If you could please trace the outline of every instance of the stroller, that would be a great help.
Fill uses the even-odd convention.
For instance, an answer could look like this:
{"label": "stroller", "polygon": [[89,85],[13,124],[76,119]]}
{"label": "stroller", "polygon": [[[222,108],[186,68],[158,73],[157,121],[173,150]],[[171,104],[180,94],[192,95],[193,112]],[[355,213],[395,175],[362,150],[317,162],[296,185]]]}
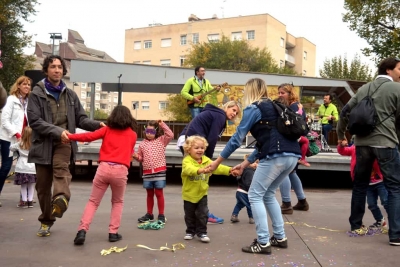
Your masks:
{"label": "stroller", "polygon": [[322,133],[322,126],[319,122],[315,122],[311,124],[311,129],[307,136],[310,141],[315,141],[316,144],[321,152],[333,152],[333,150],[331,149]]}

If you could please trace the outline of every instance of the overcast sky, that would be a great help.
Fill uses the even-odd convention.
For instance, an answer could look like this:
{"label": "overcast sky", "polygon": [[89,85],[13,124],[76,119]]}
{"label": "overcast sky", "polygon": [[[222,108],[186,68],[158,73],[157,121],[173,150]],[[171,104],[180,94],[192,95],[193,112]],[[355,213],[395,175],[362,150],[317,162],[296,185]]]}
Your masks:
{"label": "overcast sky", "polygon": [[[357,52],[361,55],[360,49],[367,46],[366,42],[348,29],[347,25],[342,21],[343,5],[344,1],[338,0],[228,0],[147,0],[143,1],[133,0],[70,0],[66,1],[56,0],[39,0],[40,4],[37,8],[37,15],[32,18],[35,22],[25,24],[25,31],[35,35],[32,40],[46,43],[50,43],[49,32],[62,33],[63,38],[67,39],[67,29],[73,29],[80,33],[88,47],[104,51],[118,61],[123,62],[125,29],[144,27],[151,23],[168,24],[186,22],[190,14],[194,14],[201,18],[210,18],[215,13],[219,18],[268,13],[286,25],[287,31],[297,37],[305,37],[317,46],[316,68],[317,76],[324,59],[346,54],[351,60]],[[373,63],[362,55],[362,61],[372,67]],[[30,54],[34,53],[34,48],[28,48],[25,52]]]}

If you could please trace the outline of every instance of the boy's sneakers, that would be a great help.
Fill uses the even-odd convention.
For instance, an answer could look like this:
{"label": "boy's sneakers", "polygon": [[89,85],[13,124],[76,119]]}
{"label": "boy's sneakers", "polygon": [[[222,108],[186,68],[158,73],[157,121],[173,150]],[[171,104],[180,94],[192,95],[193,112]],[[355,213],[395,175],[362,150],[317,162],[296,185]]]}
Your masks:
{"label": "boy's sneakers", "polygon": [[384,221],[384,217],[382,220],[377,221],[368,227],[373,230],[378,230],[387,228],[387,224],[385,220]]}
{"label": "boy's sneakers", "polygon": [[79,230],[74,240],[74,244],[77,245],[83,245],[85,241],[86,231],[82,229],[83,230]]}
{"label": "boy's sneakers", "polygon": [[350,231],[347,232],[349,236],[353,237],[356,236],[363,236],[367,234],[369,230],[368,228],[363,225],[358,229],[357,229]]}
{"label": "boy's sneakers", "polygon": [[264,245],[260,244],[257,239],[254,239],[250,246],[243,247],[242,250],[242,251],[247,253],[266,254],[271,254],[271,245],[272,244],[268,243]]}
{"label": "boy's sneakers", "polygon": [[20,201],[17,205],[18,208],[28,208],[28,203],[25,201]]}
{"label": "boy's sneakers", "polygon": [[33,208],[34,206],[33,205],[33,201],[29,201],[27,202],[28,208]]}
{"label": "boy's sneakers", "polygon": [[231,220],[232,223],[240,222],[240,220],[239,220],[237,215],[232,215],[230,220]]}
{"label": "boy's sneakers", "polygon": [[163,223],[167,222],[166,221],[165,215],[163,214],[159,214],[158,217],[158,221],[161,221]]}
{"label": "boy's sneakers", "polygon": [[144,223],[143,222],[153,221],[154,219],[154,215],[152,214],[146,213],[145,215],[139,218],[138,217],[138,222]]}
{"label": "boy's sneakers", "polygon": [[204,243],[209,243],[210,242],[210,238],[205,234],[201,234],[203,235],[199,236],[201,241]]}
{"label": "boy's sneakers", "polygon": [[225,220],[216,216],[211,213],[209,213],[208,216],[208,224],[222,224],[224,221]]}
{"label": "boy's sneakers", "polygon": [[254,219],[250,217],[249,220],[249,224],[255,224],[255,223]]}
{"label": "boy's sneakers", "polygon": [[55,197],[52,203],[53,206],[53,210],[52,215],[56,217],[61,218],[68,208],[68,202],[67,198],[63,195],[60,195]]}
{"label": "boy's sneakers", "polygon": [[184,240],[192,240],[194,237],[194,235],[192,234],[187,233],[184,237]]}
{"label": "boy's sneakers", "polygon": [[282,248],[287,248],[288,246],[287,239],[286,237],[281,239],[278,239],[273,236],[270,238],[270,242],[272,246],[274,246]]}
{"label": "boy's sneakers", "polygon": [[390,240],[389,244],[395,246],[400,246],[400,238],[395,238],[397,239],[390,239]]}
{"label": "boy's sneakers", "polygon": [[52,227],[45,224],[41,224],[41,226],[37,233],[37,236],[44,237],[49,236],[50,234],[50,228]]}

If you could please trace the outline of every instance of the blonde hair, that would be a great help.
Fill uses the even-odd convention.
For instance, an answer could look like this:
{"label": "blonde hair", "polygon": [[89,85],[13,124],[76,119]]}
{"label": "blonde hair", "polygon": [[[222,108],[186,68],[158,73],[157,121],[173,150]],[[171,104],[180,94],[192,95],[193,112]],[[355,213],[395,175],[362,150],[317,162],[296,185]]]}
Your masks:
{"label": "blonde hair", "polygon": [[294,88],[292,84],[285,83],[280,85],[279,84],[278,90],[281,89],[283,89],[288,95],[288,100],[289,104],[293,104],[294,102],[298,102],[299,100],[299,96],[295,93]]}
{"label": "blonde hair", "polygon": [[244,94],[243,101],[245,106],[247,106],[256,101],[258,101],[263,97],[268,97],[267,88],[266,84],[263,79],[258,78],[254,78],[249,80],[246,84],[244,88]]}
{"label": "blonde hair", "polygon": [[206,139],[203,137],[196,135],[192,136],[191,136],[186,139],[184,145],[183,143],[183,148],[186,156],[187,155],[188,155],[190,150],[193,146],[196,141],[200,141],[204,143],[205,149],[208,147],[208,143]]}
{"label": "blonde hair", "polygon": [[23,130],[21,139],[20,144],[21,149],[28,150],[30,149],[31,145],[31,141],[32,129],[28,126],[26,126]]}
{"label": "blonde hair", "polygon": [[[19,97],[20,91],[18,87],[18,85],[19,87],[22,83],[27,82],[32,86],[32,81],[29,77],[25,76],[20,76],[12,86],[10,90],[10,95],[15,95],[13,96]],[[27,97],[29,96],[30,92],[29,90],[28,93],[26,96]]]}

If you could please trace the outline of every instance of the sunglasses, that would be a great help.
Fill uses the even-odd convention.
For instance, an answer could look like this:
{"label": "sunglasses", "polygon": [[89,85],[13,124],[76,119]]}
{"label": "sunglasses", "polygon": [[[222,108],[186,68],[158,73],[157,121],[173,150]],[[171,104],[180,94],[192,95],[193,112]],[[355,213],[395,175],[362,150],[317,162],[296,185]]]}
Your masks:
{"label": "sunglasses", "polygon": [[155,135],[157,131],[156,129],[145,129],[145,133],[148,134],[150,134]]}

